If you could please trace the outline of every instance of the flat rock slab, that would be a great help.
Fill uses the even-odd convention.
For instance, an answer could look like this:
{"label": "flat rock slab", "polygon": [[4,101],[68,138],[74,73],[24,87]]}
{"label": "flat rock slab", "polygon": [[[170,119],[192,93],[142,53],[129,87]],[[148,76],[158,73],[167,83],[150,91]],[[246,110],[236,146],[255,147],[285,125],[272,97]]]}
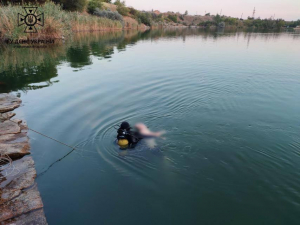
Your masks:
{"label": "flat rock slab", "polygon": [[11,111],[16,108],[19,107],[22,101],[17,97],[11,94],[7,94],[3,93],[5,94],[0,94],[0,113]]}
{"label": "flat rock slab", "polygon": [[9,120],[7,120],[5,121],[0,123],[0,135],[7,134],[13,134],[20,133],[21,131],[21,129],[19,125],[18,124],[18,123],[13,122]]}
{"label": "flat rock slab", "polygon": [[15,143],[9,144],[0,143],[0,154],[7,154],[10,158],[15,159],[17,159],[25,155],[26,155],[30,154],[30,150],[29,152],[30,147],[28,142],[23,142],[19,143]]}
{"label": "flat rock slab", "polygon": [[29,142],[29,140],[27,134],[24,132],[23,132],[16,134],[12,134],[0,135],[0,143],[8,144],[19,143],[25,142]]}
{"label": "flat rock slab", "polygon": [[25,132],[25,134],[28,130],[28,127],[26,122],[24,121],[22,121],[19,126],[20,126],[21,130],[21,132]]}
{"label": "flat rock slab", "polygon": [[11,121],[19,125],[20,123],[21,125],[22,120],[20,119],[11,119]]}
{"label": "flat rock slab", "polygon": [[36,176],[36,171],[34,166],[34,162],[32,158],[33,157],[24,157],[24,158],[14,161],[13,162],[11,166],[4,170],[0,173],[0,177],[1,176],[6,178],[1,181],[0,182],[0,205],[11,200],[20,194],[22,190],[30,187],[34,185],[34,180]]}
{"label": "flat rock slab", "polygon": [[[22,190],[28,188],[34,184],[34,180],[36,176],[36,171],[34,166],[34,162],[32,158],[33,157],[22,157],[24,158],[14,161],[13,162],[9,169],[7,169],[1,172],[0,175],[1,176],[5,175],[4,172],[10,174],[1,182],[0,180],[0,191],[5,191],[6,193],[10,191],[11,190]],[[10,199],[6,198],[3,198],[6,196],[1,195],[0,197],[0,204]],[[15,170],[14,172],[11,170]]]}
{"label": "flat rock slab", "polygon": [[24,191],[18,196],[12,200],[0,205],[0,222],[16,217],[29,212],[38,209],[42,209],[43,205],[39,192],[35,186],[34,188],[28,189]]}
{"label": "flat rock slab", "polygon": [[8,112],[4,113],[0,113],[0,122],[4,122],[4,121],[9,119],[16,115],[14,112]]}
{"label": "flat rock slab", "polygon": [[[22,132],[16,133],[17,134],[12,133],[4,134],[0,135],[0,154],[6,154],[10,156],[13,159],[19,158],[30,153],[29,150],[30,149],[28,135],[27,137],[27,132],[26,127],[20,124],[20,127],[16,124],[10,121],[5,121],[4,123],[0,123],[0,125],[8,122],[12,123],[18,127]],[[18,129],[16,128],[12,128],[9,130]],[[21,130],[21,126],[23,128],[25,130]]]}
{"label": "flat rock slab", "polygon": [[49,224],[47,223],[43,209],[38,209],[38,210],[24,214],[20,216],[16,217],[12,219],[7,220],[0,223],[2,225],[45,225]]}
{"label": "flat rock slab", "polygon": [[[9,94],[0,94],[0,154],[6,154],[12,159],[19,159],[4,165],[6,167],[0,171],[0,225],[47,225],[47,223],[43,209],[43,203],[35,182],[36,172],[33,159],[30,157],[22,157],[25,155],[29,154],[29,140],[27,135],[28,129],[27,123],[19,119],[15,119],[9,120],[16,114],[12,110],[20,106],[22,101],[13,95]],[[8,159],[7,162],[11,162]]]}
{"label": "flat rock slab", "polygon": [[[47,221],[44,217],[44,212],[36,213],[32,210],[41,209],[43,206],[43,204],[36,186],[35,183],[36,171],[34,167],[34,162],[32,157],[24,157],[24,158],[14,161],[11,168],[16,170],[18,172],[8,176],[0,182],[0,192],[1,196],[0,201],[0,224],[11,224],[9,223],[27,224],[29,223],[21,223],[27,221]],[[41,220],[42,216],[45,219]],[[0,175],[3,175],[3,170],[2,172]],[[27,213],[33,211],[33,212],[28,214]],[[40,224],[46,224],[45,222]]]}

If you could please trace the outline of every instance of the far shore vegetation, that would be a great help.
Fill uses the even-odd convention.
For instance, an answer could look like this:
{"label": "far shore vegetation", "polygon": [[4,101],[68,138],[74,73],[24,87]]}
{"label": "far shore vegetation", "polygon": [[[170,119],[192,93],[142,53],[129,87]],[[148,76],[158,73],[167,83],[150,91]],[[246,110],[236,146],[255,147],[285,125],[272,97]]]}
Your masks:
{"label": "far shore vegetation", "polygon": [[[189,26],[207,28],[223,27],[261,29],[299,29],[300,25],[300,20],[294,21],[286,21],[282,19],[269,18],[265,19],[248,17],[247,19],[238,18],[222,15],[211,15],[209,12],[204,15],[189,15],[187,10],[184,14],[172,12],[161,12],[157,10],[145,11],[140,11],[126,6],[125,1],[116,0],[112,2],[111,0],[22,0],[13,0],[15,1],[2,0],[0,4],[0,39],[29,38],[38,38],[42,37],[55,38],[64,38],[75,32],[88,31],[110,30],[133,29],[141,29],[171,27],[184,27]],[[39,30],[37,34],[28,34],[24,33],[24,27],[18,27],[17,15],[24,13],[22,6],[31,6],[39,6],[39,12],[43,12],[45,16],[45,22],[43,27],[35,27]]]}

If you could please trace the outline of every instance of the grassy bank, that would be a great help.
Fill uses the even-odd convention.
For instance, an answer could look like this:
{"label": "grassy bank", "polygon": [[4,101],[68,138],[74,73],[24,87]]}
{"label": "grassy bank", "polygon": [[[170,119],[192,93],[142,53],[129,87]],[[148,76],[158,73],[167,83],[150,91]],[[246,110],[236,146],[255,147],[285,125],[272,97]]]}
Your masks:
{"label": "grassy bank", "polygon": [[112,20],[91,15],[84,13],[74,12],[70,12],[62,10],[61,6],[57,5],[52,2],[47,2],[43,5],[40,5],[38,9],[39,13],[43,12],[45,16],[45,21],[44,26],[36,26],[38,33],[32,34],[28,34],[24,33],[24,26],[18,26],[18,13],[24,14],[24,11],[21,5],[16,5],[0,6],[0,39],[4,40],[10,38],[26,38],[30,36],[32,38],[39,38],[43,37],[52,38],[60,38],[63,36],[67,36],[75,32],[84,31],[109,30],[113,30],[122,29],[122,25],[120,21]]}

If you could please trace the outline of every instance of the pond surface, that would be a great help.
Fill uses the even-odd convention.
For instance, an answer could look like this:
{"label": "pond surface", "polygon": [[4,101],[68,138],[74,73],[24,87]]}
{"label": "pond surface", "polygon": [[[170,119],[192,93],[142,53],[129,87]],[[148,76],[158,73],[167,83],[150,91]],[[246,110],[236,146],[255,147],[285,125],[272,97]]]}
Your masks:
{"label": "pond surface", "polygon": [[[63,44],[47,49],[17,49],[1,47],[0,87],[2,92],[13,91],[23,99],[23,106],[15,111],[28,122],[29,127],[70,145],[78,147],[75,151],[30,131],[32,153],[38,174],[37,181],[44,203],[46,216],[50,225],[83,224],[161,225],[172,224],[231,224],[244,225],[277,224],[284,225],[299,224],[300,204],[300,35],[295,33],[208,32],[195,29],[159,31],[83,34]],[[144,122],[154,131],[166,130],[165,139],[157,139],[153,148],[143,139],[135,149],[120,151],[115,142],[116,130],[112,127],[124,120],[131,123]]]}

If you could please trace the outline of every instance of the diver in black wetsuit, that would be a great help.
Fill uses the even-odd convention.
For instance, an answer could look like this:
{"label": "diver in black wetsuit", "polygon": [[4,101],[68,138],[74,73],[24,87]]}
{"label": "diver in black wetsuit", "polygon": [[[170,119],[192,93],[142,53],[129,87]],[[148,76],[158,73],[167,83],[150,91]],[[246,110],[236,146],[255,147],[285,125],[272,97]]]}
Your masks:
{"label": "diver in black wetsuit", "polygon": [[118,134],[117,136],[118,144],[121,148],[132,147],[133,147],[143,138],[138,131],[133,131],[128,122],[124,121],[125,122],[122,122],[117,132]]}
{"label": "diver in black wetsuit", "polygon": [[158,132],[153,132],[149,130],[145,124],[141,123],[136,124],[135,126],[135,130],[130,130],[132,129],[129,124],[128,122],[124,121],[124,123],[123,121],[118,129],[117,134],[118,145],[122,148],[126,148],[129,147],[133,148],[141,139],[149,137],[159,137],[166,132],[162,131]]}

